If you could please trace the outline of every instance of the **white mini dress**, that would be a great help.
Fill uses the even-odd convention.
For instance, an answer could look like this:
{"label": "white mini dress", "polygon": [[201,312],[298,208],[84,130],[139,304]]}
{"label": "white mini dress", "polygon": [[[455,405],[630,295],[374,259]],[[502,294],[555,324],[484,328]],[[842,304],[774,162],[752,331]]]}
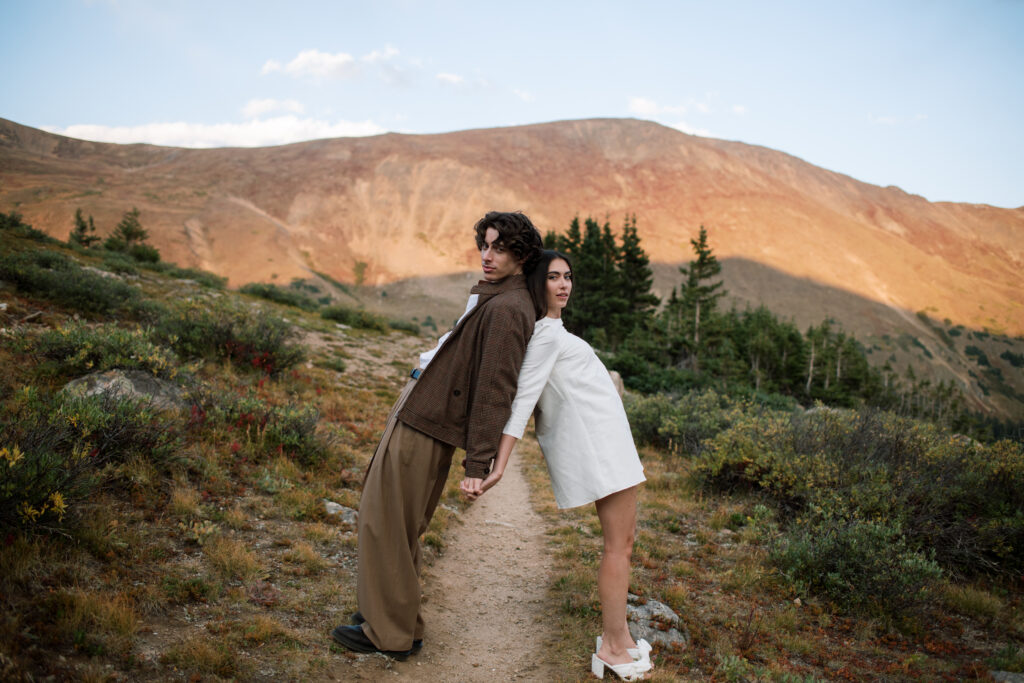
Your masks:
{"label": "white mini dress", "polygon": [[545,317],[537,321],[525,355],[510,416],[503,433],[522,439],[530,414],[534,413],[537,438],[546,461],[558,507],[564,509],[584,505],[645,481],[643,470],[633,439],[622,402],[608,372],[588,343],[565,330],[561,319]]}

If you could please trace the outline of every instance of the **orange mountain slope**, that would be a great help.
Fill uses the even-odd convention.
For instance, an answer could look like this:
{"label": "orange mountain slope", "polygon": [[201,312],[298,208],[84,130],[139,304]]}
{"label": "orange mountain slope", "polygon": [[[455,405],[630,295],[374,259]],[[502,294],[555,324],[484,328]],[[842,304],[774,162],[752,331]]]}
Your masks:
{"label": "orange mountain slope", "polygon": [[[18,210],[32,225],[62,239],[68,235],[76,207],[94,216],[101,232],[109,232],[124,212],[135,205],[164,259],[226,275],[233,286],[252,281],[286,282],[316,272],[352,282],[357,263],[364,263],[365,283],[384,287],[408,278],[432,280],[478,268],[470,227],[490,209],[522,209],[544,230],[564,230],[574,215],[608,218],[616,228],[627,213],[636,213],[642,243],[657,266],[659,291],[664,295],[673,284],[673,266],[692,257],[689,241],[704,224],[718,258],[737,264],[727,285],[740,301],[763,304],[804,324],[832,314],[858,335],[881,335],[900,325],[916,334],[928,332],[913,313],[1010,336],[1024,334],[1024,209],[932,202],[893,187],[876,187],[764,147],[688,135],[654,123],[629,119],[580,120],[433,135],[386,134],[377,137],[322,140],[268,148],[187,149],[87,142],[58,136],[0,119],[0,211]],[[848,295],[866,304],[853,310],[835,310],[837,301]],[[828,306],[813,289],[837,293]]]}

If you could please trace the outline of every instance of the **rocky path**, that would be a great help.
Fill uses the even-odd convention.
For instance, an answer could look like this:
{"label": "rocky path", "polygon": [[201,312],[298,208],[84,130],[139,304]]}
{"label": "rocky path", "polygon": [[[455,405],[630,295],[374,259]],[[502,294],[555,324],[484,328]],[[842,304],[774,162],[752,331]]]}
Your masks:
{"label": "rocky path", "polygon": [[[424,574],[424,616],[427,626],[423,651],[406,661],[390,663],[390,673],[375,672],[379,680],[414,681],[439,681],[553,680],[557,674],[543,661],[544,648],[538,646],[555,638],[552,609],[545,599],[552,565],[545,541],[546,523],[530,506],[528,486],[519,466],[519,459],[514,453],[503,480],[464,513],[461,522],[447,535],[445,552]],[[362,665],[362,674],[371,674]]]}

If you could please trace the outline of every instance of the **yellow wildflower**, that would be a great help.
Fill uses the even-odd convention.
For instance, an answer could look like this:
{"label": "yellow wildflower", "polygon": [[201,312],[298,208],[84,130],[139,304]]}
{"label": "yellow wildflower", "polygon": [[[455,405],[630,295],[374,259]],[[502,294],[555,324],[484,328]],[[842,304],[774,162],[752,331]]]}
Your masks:
{"label": "yellow wildflower", "polygon": [[62,521],[67,508],[67,504],[62,495],[59,491],[56,491],[51,494],[50,498],[51,508],[57,513],[59,521]]}
{"label": "yellow wildflower", "polygon": [[16,444],[12,449],[6,448],[0,449],[0,458],[6,461],[9,466],[13,466],[23,457],[23,453],[21,452],[19,447]]}
{"label": "yellow wildflower", "polygon": [[24,501],[23,501],[19,507],[19,513],[24,521],[32,523],[45,512],[45,506],[41,509],[38,510]]}

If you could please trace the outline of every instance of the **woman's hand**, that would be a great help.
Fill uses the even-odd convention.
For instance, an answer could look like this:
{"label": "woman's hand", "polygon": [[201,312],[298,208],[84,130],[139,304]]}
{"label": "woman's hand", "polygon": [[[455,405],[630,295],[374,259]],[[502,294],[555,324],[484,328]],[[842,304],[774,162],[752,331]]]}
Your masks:
{"label": "woman's hand", "polygon": [[460,489],[464,497],[470,501],[474,501],[499,482],[508,463],[513,448],[518,438],[503,433],[500,441],[498,450],[490,473],[485,479],[465,477],[460,485]]}

